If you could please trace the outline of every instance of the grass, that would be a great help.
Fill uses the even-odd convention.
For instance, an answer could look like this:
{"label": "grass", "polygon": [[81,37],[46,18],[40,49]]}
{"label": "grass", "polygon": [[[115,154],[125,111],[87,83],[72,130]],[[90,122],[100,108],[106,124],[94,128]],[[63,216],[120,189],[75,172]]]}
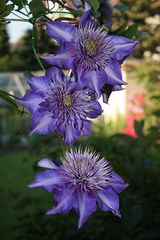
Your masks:
{"label": "grass", "polygon": [[[0,226],[0,235],[2,240],[10,240],[17,239],[17,232],[19,235],[19,229],[15,229],[19,222],[20,217],[23,212],[23,205],[25,205],[25,212],[29,212],[34,211],[35,204],[30,203],[30,199],[36,197],[42,197],[42,202],[46,195],[46,202],[48,197],[47,194],[43,194],[41,190],[37,190],[33,191],[27,188],[27,184],[32,180],[34,175],[33,164],[39,159],[38,156],[31,155],[29,152],[21,151],[23,152],[18,152],[1,154],[0,163],[0,193],[1,191],[0,204],[1,207],[0,216],[1,221]],[[25,200],[28,201],[27,206],[23,203],[23,199],[27,199]],[[20,202],[21,206],[18,205]]]}

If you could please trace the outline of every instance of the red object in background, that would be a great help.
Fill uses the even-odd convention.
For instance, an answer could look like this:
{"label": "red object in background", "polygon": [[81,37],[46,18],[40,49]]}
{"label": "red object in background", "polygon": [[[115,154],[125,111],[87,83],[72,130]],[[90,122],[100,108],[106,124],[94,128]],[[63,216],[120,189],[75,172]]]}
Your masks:
{"label": "red object in background", "polygon": [[144,103],[144,99],[145,101],[144,97],[145,96],[141,94],[137,94],[135,97],[135,104],[139,105],[143,105]]}
{"label": "red object in background", "polygon": [[126,128],[121,132],[124,134],[130,136],[134,138],[137,138],[138,137],[136,133],[134,128],[128,128],[130,127]]}
{"label": "red object in background", "polygon": [[137,120],[143,119],[144,115],[143,113],[133,113],[135,114],[131,114],[126,117],[126,121],[127,127],[121,132],[124,134],[130,136],[134,138],[137,138],[138,137],[135,131],[134,124],[136,119]]}
{"label": "red object in background", "polygon": [[126,118],[126,122],[127,126],[122,132],[123,134],[133,137],[133,138],[137,138],[137,135],[135,131],[134,126],[135,117],[133,116],[136,114],[131,114],[133,115],[128,115]]}
{"label": "red object in background", "polygon": [[139,137],[138,136],[136,133],[134,126],[135,122],[135,120],[138,120],[143,119],[144,115],[144,110],[145,98],[145,94],[146,94],[143,90],[142,93],[139,93],[135,92],[131,93],[128,99],[128,109],[131,113],[126,118],[126,126],[127,126],[122,132],[122,133],[132,137],[135,138]]}

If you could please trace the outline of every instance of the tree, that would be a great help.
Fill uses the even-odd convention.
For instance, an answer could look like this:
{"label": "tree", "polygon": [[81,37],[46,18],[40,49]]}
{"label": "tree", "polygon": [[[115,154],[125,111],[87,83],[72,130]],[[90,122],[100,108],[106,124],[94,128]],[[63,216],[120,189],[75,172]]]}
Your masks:
{"label": "tree", "polygon": [[144,52],[145,51],[149,51],[152,53],[158,53],[159,49],[156,47],[160,46],[159,40],[160,38],[160,26],[159,28],[160,23],[159,14],[160,4],[160,0],[147,0],[149,1],[143,0],[136,0],[132,1],[128,0],[119,0],[119,4],[127,5],[128,6],[128,10],[122,13],[121,12],[121,17],[119,17],[119,23],[123,23],[123,24],[127,23],[129,25],[134,23],[135,29],[138,27],[139,30],[146,32],[146,35],[144,35],[137,47],[135,52],[135,56],[138,57],[142,57]]}
{"label": "tree", "polygon": [[9,37],[6,29],[6,25],[0,25],[0,56],[3,56],[8,54],[9,52]]}

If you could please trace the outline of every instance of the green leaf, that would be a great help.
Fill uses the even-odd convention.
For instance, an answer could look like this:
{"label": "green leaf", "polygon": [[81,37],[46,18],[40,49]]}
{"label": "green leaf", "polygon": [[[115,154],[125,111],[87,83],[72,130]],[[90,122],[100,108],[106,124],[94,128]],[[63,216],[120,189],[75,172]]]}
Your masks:
{"label": "green leaf", "polygon": [[123,36],[130,38],[136,37],[139,32],[138,28],[138,24],[133,24],[133,25],[128,27],[126,31],[124,32]]}
{"label": "green leaf", "polygon": [[27,6],[27,0],[11,0],[17,7],[18,5],[18,10],[21,10],[26,4]]}
{"label": "green leaf", "polygon": [[33,15],[33,16],[37,16],[38,14],[45,13],[47,9],[44,5],[40,0],[32,0],[29,4],[29,6],[30,10]]}
{"label": "green leaf", "polygon": [[9,95],[8,93],[1,90],[0,91],[0,98],[4,100],[10,104],[10,105],[18,110],[18,106],[15,100],[10,96]]}
{"label": "green leaf", "polygon": [[100,5],[99,0],[87,0],[87,1],[92,7],[95,12],[99,9]]}
{"label": "green leaf", "polygon": [[135,127],[136,134],[140,137],[145,136],[143,134],[144,120],[138,120],[140,121],[135,121],[134,127]]}
{"label": "green leaf", "polygon": [[113,7],[117,9],[121,12],[123,12],[129,9],[130,8],[126,5],[120,5],[118,4]]}
{"label": "green leaf", "polygon": [[1,14],[0,15],[1,18],[8,16],[12,11],[14,8],[14,4],[8,4],[7,6],[6,4],[6,8],[5,11]]}
{"label": "green leaf", "polygon": [[160,110],[157,110],[152,113],[157,117],[160,117]]}
{"label": "green leaf", "polygon": [[122,25],[113,32],[114,33],[112,34],[119,35],[125,32],[128,26],[126,22],[125,24]]}
{"label": "green leaf", "polygon": [[6,0],[1,0],[0,3],[0,13],[2,13],[6,8]]}

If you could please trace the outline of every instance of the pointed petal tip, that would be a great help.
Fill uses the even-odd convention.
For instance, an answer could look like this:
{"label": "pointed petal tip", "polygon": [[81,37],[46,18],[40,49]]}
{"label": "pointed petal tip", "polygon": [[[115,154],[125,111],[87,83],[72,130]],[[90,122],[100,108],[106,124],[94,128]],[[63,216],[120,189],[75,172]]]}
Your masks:
{"label": "pointed petal tip", "polygon": [[49,56],[53,54],[44,54],[39,56],[43,59],[44,59]]}
{"label": "pointed petal tip", "polygon": [[51,169],[57,169],[58,167],[54,162],[47,158],[45,158],[41,159],[41,160],[37,162],[37,166],[39,167]]}
{"label": "pointed petal tip", "polygon": [[91,10],[91,7],[89,3],[85,1],[85,11],[87,11]]}
{"label": "pointed petal tip", "polygon": [[26,186],[29,188],[34,188],[34,184],[32,183],[31,183]]}
{"label": "pointed petal tip", "polygon": [[80,229],[84,224],[84,222],[80,221],[80,218],[78,221],[77,230],[81,230]]}
{"label": "pointed petal tip", "polygon": [[80,229],[82,225],[78,223],[77,228],[77,230],[81,230]]}
{"label": "pointed petal tip", "polygon": [[125,188],[128,188],[129,186],[129,184],[127,183],[125,183]]}
{"label": "pointed petal tip", "polygon": [[30,138],[33,134],[33,130],[29,132],[29,133]]}
{"label": "pointed petal tip", "polygon": [[50,215],[55,214],[54,209],[54,208],[50,209],[46,212],[46,215]]}
{"label": "pointed petal tip", "polygon": [[121,213],[118,211],[112,213],[114,214],[114,215],[120,218],[122,217]]}

